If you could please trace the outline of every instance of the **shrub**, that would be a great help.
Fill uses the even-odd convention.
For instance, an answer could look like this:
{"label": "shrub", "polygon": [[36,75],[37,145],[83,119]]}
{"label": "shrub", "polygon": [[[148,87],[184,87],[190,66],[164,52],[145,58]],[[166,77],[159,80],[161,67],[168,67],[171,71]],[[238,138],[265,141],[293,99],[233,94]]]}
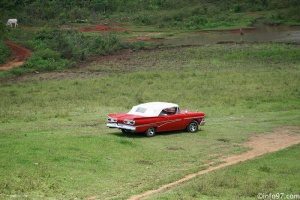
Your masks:
{"label": "shrub", "polygon": [[[39,47],[45,48],[45,47],[59,53],[61,58],[69,60],[78,61],[82,61],[88,59],[90,56],[110,54],[114,53],[123,48],[119,40],[114,34],[102,35],[85,35],[81,32],[76,30],[69,30],[67,31],[63,30],[53,29],[51,30],[43,30],[37,33],[33,41],[29,41],[31,45],[35,45],[35,49],[39,50]],[[50,53],[49,49],[47,53]],[[56,58],[58,55],[56,52]]]}
{"label": "shrub", "polygon": [[146,49],[146,44],[142,41],[136,41],[138,42],[134,42],[130,44],[130,49],[135,50],[142,50]]}
{"label": "shrub", "polygon": [[72,62],[60,58],[60,54],[59,53],[49,49],[45,49],[45,50],[38,51],[34,53],[24,65],[24,68],[40,71],[49,71],[63,69],[69,67],[70,67]]}
{"label": "shrub", "polygon": [[232,11],[235,13],[238,13],[242,11],[242,5],[240,4],[235,4],[233,7]]}
{"label": "shrub", "polygon": [[113,34],[108,34],[110,35],[102,36],[104,35],[90,36],[91,37],[85,39],[88,43],[87,45],[88,47],[86,51],[88,55],[92,56],[99,55],[103,55],[112,54],[124,48],[118,38]]}
{"label": "shrub", "polygon": [[0,24],[0,39],[3,39],[5,35],[8,31],[8,29],[4,24]]}
{"label": "shrub", "polygon": [[9,48],[1,41],[0,42],[0,65],[4,63],[11,54],[11,52]]}
{"label": "shrub", "polygon": [[[20,28],[12,30],[10,32],[7,36],[9,40],[26,46],[34,52],[30,57],[28,61],[24,64],[23,69],[26,68],[26,72],[33,71],[45,71],[56,70],[73,67],[79,62],[86,60],[93,56],[112,54],[120,50],[125,47],[120,41],[115,34],[112,33],[103,35],[89,34],[85,34],[80,31],[74,30],[65,30],[54,28],[45,27],[35,32],[24,31]],[[9,48],[2,42],[0,42],[0,64],[5,62],[5,60],[10,54]],[[19,75],[24,72],[17,71],[10,74]]]}
{"label": "shrub", "polygon": [[148,15],[144,14],[142,14],[138,16],[133,20],[138,24],[147,25],[149,25],[151,24],[151,20]]}
{"label": "shrub", "polygon": [[35,53],[35,56],[42,58],[44,60],[48,60],[52,59],[55,60],[59,60],[60,58],[60,53],[52,50],[48,48],[42,50],[40,50]]}
{"label": "shrub", "polygon": [[20,76],[30,71],[27,69],[25,69],[21,67],[14,67],[7,72],[7,73],[15,76]]}
{"label": "shrub", "polygon": [[281,20],[289,21],[293,23],[300,23],[300,15],[297,13],[299,13],[300,5],[298,6],[297,6],[290,8],[286,10],[281,11],[276,15],[274,16],[273,14],[273,18],[276,20],[283,21]]}

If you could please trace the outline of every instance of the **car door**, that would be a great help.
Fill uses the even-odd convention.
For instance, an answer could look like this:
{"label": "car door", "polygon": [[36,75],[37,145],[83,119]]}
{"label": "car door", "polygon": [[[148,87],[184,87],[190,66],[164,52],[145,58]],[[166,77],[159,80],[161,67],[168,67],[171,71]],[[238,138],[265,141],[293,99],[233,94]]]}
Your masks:
{"label": "car door", "polygon": [[172,115],[168,115],[168,123],[166,128],[167,130],[165,131],[181,130],[183,129],[183,125],[184,123],[182,114],[174,114]]}
{"label": "car door", "polygon": [[174,107],[176,108],[170,108],[166,109],[165,114],[166,112],[165,117],[166,117],[164,122],[161,124],[160,131],[167,131],[180,130],[184,128],[183,125],[184,125],[183,118],[182,114],[180,114],[178,108]]}

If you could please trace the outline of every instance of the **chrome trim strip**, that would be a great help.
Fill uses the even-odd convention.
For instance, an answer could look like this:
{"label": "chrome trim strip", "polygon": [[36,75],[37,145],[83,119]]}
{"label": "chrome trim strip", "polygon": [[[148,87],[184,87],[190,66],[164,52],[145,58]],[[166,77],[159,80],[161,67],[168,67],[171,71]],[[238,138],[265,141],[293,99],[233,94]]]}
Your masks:
{"label": "chrome trim strip", "polygon": [[118,124],[118,128],[120,129],[124,129],[134,131],[136,130],[136,127],[128,125],[122,124]]}
{"label": "chrome trim strip", "polygon": [[168,121],[165,123],[160,125],[159,127],[160,127],[167,124],[176,122],[181,121],[181,119],[177,119],[177,120]]}
{"label": "chrome trim strip", "polygon": [[[176,119],[178,120],[166,121],[159,122],[153,123],[145,124],[137,126],[136,127],[151,126],[155,126],[160,127],[167,124],[172,123],[179,121],[181,121],[181,119]],[[158,125],[159,124],[161,125]]]}
{"label": "chrome trim strip", "polygon": [[204,126],[205,124],[205,119],[203,118],[199,125],[200,126]]}
{"label": "chrome trim strip", "polygon": [[201,119],[206,118],[204,116],[200,116],[198,117],[193,117],[183,118],[186,119],[196,119],[200,118]]}
{"label": "chrome trim strip", "polygon": [[118,128],[118,125],[115,123],[107,123],[107,127],[112,128]]}
{"label": "chrome trim strip", "polygon": [[136,130],[136,127],[128,125],[122,124],[111,123],[107,123],[107,127],[112,128],[116,128],[129,130],[134,131]]}

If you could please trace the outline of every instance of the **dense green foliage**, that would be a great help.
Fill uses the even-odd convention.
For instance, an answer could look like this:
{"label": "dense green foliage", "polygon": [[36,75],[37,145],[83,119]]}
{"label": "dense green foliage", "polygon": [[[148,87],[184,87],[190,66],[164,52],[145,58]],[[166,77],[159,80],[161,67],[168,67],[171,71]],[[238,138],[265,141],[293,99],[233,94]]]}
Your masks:
{"label": "dense green foliage", "polygon": [[261,11],[273,11],[272,14],[262,17],[266,19],[266,23],[274,24],[289,23],[300,23],[300,18],[296,11],[300,9],[300,3],[297,1],[228,1],[219,1],[201,2],[201,1],[190,6],[181,6],[175,9],[148,11],[140,12],[132,16],[135,23],[143,25],[154,25],[163,28],[167,27],[187,29],[191,30],[202,29],[207,29],[225,27],[230,27],[238,25],[248,25],[255,21],[255,17],[247,16],[244,14],[248,12],[257,13]]}
{"label": "dense green foliage", "polygon": [[[66,30],[58,28],[51,28],[47,26],[37,29],[30,29],[18,28],[14,29],[3,27],[2,36],[4,40],[12,41],[22,45],[33,51],[29,59],[25,62],[23,66],[19,68],[14,68],[4,73],[0,74],[0,77],[13,74],[14,75],[21,75],[28,72],[38,72],[58,70],[75,67],[79,63],[85,62],[89,60],[93,57],[114,54],[123,49],[131,49],[136,50],[145,49],[152,46],[156,47],[156,44],[151,44],[147,45],[142,41],[130,42],[121,41],[117,33],[111,32],[95,34],[91,33],[85,33],[79,30],[72,28]],[[4,51],[1,55],[3,62],[10,53],[8,47],[3,44],[1,51]],[[5,50],[8,54],[5,54]]]}
{"label": "dense green foliage", "polygon": [[7,57],[11,55],[11,51],[10,50],[5,44],[6,43],[3,43],[0,39],[0,65],[6,62]]}
{"label": "dense green foliage", "polygon": [[196,28],[195,23],[201,27],[204,25],[213,24],[224,20],[225,16],[231,13],[256,12],[258,11],[281,10],[269,17],[275,20],[299,22],[300,18],[297,14],[300,4],[298,0],[291,0],[287,1],[277,0],[226,0],[228,1],[212,0],[208,1],[204,0],[144,0],[146,1],[134,0],[129,1],[123,0],[101,0],[79,1],[80,0],[64,1],[57,0],[49,1],[36,0],[16,1],[9,1],[8,0],[0,2],[0,10],[4,19],[10,16],[14,16],[19,19],[22,24],[38,24],[42,23],[55,24],[64,24],[70,21],[75,22],[75,21],[82,22],[85,20],[92,21],[97,21],[110,18],[120,14],[123,16],[121,20],[128,20],[143,24],[152,24],[160,26],[170,26],[192,28]]}
{"label": "dense green foliage", "polygon": [[92,35],[84,34],[80,31],[74,30],[67,30],[46,28],[42,28],[37,31],[25,31],[22,29],[9,30],[9,34],[5,37],[11,41],[15,40],[32,50],[33,52],[29,59],[22,68],[12,70],[11,73],[18,75],[25,72],[36,71],[42,71],[57,70],[72,67],[76,65],[76,63],[85,61],[94,56],[112,54],[125,47],[114,34],[106,34]]}
{"label": "dense green foliage", "polygon": [[67,31],[56,29],[45,29],[37,32],[34,36],[28,43],[34,51],[33,55],[31,56],[29,60],[25,63],[24,68],[33,68],[40,71],[45,71],[56,69],[62,69],[73,65],[71,61],[84,61],[92,56],[110,54],[115,52],[121,49],[122,47],[119,41],[115,36],[111,34],[107,35],[99,35],[95,36],[91,35],[85,35],[81,32],[75,30],[71,30]]}

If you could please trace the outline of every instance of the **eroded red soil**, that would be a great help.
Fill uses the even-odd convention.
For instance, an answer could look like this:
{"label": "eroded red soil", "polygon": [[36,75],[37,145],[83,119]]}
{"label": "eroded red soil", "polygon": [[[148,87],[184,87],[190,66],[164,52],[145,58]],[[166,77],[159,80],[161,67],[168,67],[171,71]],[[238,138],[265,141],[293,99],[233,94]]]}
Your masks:
{"label": "eroded red soil", "polygon": [[107,25],[98,25],[90,27],[84,27],[79,29],[84,32],[89,32],[93,31],[96,32],[111,31],[115,31],[120,32],[126,30],[123,28],[113,28]]}
{"label": "eroded red soil", "polygon": [[32,52],[29,50],[19,45],[9,42],[5,42],[6,45],[11,49],[12,53],[13,54],[15,58],[14,60],[7,63],[0,67],[0,71],[4,71],[12,68],[17,66],[21,66],[28,58]]}
{"label": "eroded red soil", "polygon": [[[104,24],[101,24],[90,27],[83,27],[78,29],[84,32],[115,32],[113,31],[120,32],[129,30],[126,28],[120,28],[112,27]],[[132,37],[124,40],[128,41],[144,41],[155,40],[148,35],[144,36],[140,36]],[[153,33],[149,35],[152,35],[157,33]],[[121,26],[125,26],[123,23]],[[119,24],[114,24],[117,25]]]}

